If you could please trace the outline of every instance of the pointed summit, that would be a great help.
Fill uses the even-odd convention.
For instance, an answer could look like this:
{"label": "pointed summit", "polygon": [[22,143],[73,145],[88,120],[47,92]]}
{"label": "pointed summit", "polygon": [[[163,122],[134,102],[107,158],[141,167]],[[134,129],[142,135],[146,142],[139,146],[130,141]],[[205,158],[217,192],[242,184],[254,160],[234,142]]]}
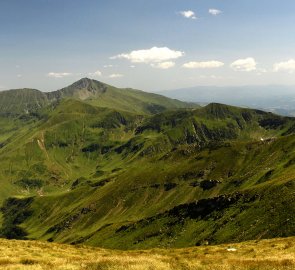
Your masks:
{"label": "pointed summit", "polygon": [[84,77],[86,78],[81,78],[81,79],[75,82],[71,85],[68,87],[74,87],[79,89],[83,89],[87,88],[92,85],[94,84],[97,85],[103,86],[104,84],[102,82]]}
{"label": "pointed summit", "polygon": [[86,77],[85,78],[81,78],[81,79],[73,83],[71,86],[74,86],[78,88],[87,88],[87,85],[88,87],[90,83],[91,85],[92,80]]}
{"label": "pointed summit", "polygon": [[72,97],[77,98],[81,100],[84,100],[102,93],[106,92],[107,88],[107,86],[103,83],[99,81],[94,80],[87,78],[83,78],[79,80],[68,86],[57,91],[55,93],[59,93],[60,97]]}

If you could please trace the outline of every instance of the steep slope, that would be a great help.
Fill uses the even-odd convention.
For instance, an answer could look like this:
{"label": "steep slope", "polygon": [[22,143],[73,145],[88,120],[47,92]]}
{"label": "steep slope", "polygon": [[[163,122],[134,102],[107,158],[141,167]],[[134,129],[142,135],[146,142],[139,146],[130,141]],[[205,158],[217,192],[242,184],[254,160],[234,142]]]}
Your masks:
{"label": "steep slope", "polygon": [[167,111],[149,116],[90,105],[87,98],[84,102],[73,99],[61,100],[54,109],[46,110],[46,116],[38,121],[29,120],[30,129],[6,142],[0,150],[0,160],[2,167],[0,178],[3,183],[9,182],[10,188],[2,197],[4,201],[2,208],[3,217],[2,236],[14,238],[30,238],[71,243],[84,243],[115,248],[130,249],[160,246],[171,247],[191,246],[208,242],[215,243],[281,236],[294,235],[294,173],[295,119],[282,117],[256,110],[243,109],[219,104],[211,104],[203,108]]}
{"label": "steep slope", "polygon": [[35,114],[44,108],[50,105],[55,105],[63,99],[70,98],[84,101],[96,106],[116,109],[145,114],[151,114],[160,112],[169,109],[196,107],[198,106],[191,103],[187,103],[172,99],[159,95],[131,89],[121,89],[93,80],[87,78],[83,78],[67,87],[57,91],[45,93],[34,89],[20,89],[4,91],[0,92],[0,115],[9,116],[13,116]]}

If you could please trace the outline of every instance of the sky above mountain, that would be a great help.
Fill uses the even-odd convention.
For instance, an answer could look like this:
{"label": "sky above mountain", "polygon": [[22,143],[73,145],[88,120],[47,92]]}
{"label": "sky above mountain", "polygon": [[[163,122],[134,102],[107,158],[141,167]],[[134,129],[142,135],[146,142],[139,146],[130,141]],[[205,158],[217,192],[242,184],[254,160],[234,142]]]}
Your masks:
{"label": "sky above mountain", "polygon": [[274,0],[130,0],[2,0],[0,4],[0,89],[20,88],[27,87],[50,91],[71,83],[82,77],[88,77],[122,87],[131,87],[151,91],[200,85],[257,85],[278,84],[295,85],[295,37],[294,33],[295,17],[295,1],[291,0],[280,1]]}

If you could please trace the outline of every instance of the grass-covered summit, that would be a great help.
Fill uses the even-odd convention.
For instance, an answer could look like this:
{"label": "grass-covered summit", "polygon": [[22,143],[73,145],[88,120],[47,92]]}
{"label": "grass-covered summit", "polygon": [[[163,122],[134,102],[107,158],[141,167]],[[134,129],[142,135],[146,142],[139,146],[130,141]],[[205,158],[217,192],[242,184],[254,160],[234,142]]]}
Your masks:
{"label": "grass-covered summit", "polygon": [[[294,206],[295,138],[295,119],[265,112],[213,103],[201,108],[193,108],[188,104],[135,90],[119,89],[88,79],[83,79],[72,85],[59,91],[44,94],[48,103],[38,107],[35,111],[12,113],[8,110],[0,119],[0,179],[2,187],[0,194],[2,221],[1,236],[9,238],[26,238],[77,244],[81,243],[111,248],[132,249],[152,247],[182,247],[266,238],[291,236],[295,234]],[[12,106],[7,99],[6,108]]]}

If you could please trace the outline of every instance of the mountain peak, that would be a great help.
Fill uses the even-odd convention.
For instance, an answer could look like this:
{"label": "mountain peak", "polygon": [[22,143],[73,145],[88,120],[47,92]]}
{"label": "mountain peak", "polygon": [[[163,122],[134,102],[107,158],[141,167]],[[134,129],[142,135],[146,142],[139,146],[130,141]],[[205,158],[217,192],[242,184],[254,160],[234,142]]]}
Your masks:
{"label": "mountain peak", "polygon": [[103,86],[104,84],[102,82],[84,77],[86,78],[81,78],[81,79],[75,82],[71,85],[68,87],[74,87],[78,89],[83,89],[87,88],[92,85],[94,85]]}
{"label": "mountain peak", "polygon": [[84,100],[90,97],[95,96],[98,94],[106,92],[107,89],[107,85],[99,81],[94,80],[87,78],[83,78],[79,80],[68,86],[57,91],[55,92],[62,97],[72,97]]}

